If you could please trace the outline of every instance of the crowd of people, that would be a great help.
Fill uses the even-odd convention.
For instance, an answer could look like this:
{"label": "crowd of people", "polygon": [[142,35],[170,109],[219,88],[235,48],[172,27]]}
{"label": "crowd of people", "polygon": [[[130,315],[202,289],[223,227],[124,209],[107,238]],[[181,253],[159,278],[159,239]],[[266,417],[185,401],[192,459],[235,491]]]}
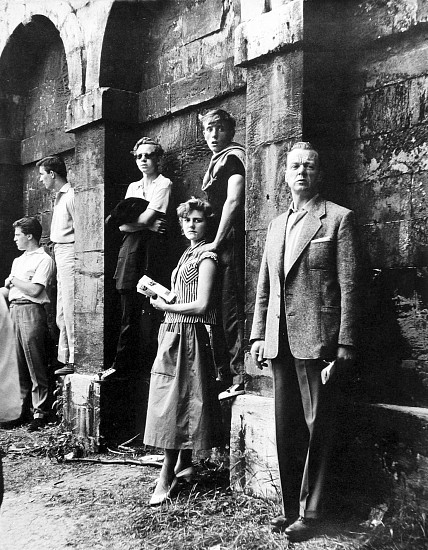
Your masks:
{"label": "crowd of people", "polygon": [[[244,351],[245,149],[233,141],[236,121],[229,113],[217,108],[200,117],[203,133],[212,156],[201,186],[201,198],[191,197],[176,208],[181,230],[188,244],[171,275],[168,271],[164,252],[173,223],[172,182],[161,174],[158,166],[164,150],[156,140],[143,136],[131,150],[142,178],[130,184],[125,196],[108,218],[123,234],[114,277],[121,301],[121,320],[115,360],[102,374],[100,382],[129,376],[138,358],[143,333],[157,335],[150,364],[150,383],[144,443],[164,450],[164,462],[150,502],[153,507],[175,497],[181,482],[193,479],[193,452],[221,445],[224,439],[220,401],[245,393]],[[256,293],[254,317],[250,337],[251,355],[260,369],[271,363],[274,380],[275,416],[279,467],[284,513],[271,521],[273,531],[284,531],[294,541],[310,538],[321,515],[328,461],[334,436],[335,380],[355,362],[358,312],[358,249],[353,212],[320,197],[320,166],[318,154],[310,143],[298,142],[288,152],[285,176],[293,200],[288,210],[269,224]],[[74,273],[74,197],[62,159],[50,156],[38,163],[41,183],[56,192],[50,237],[54,244],[54,261],[40,245],[41,227],[36,218],[24,218],[14,223],[16,245],[24,253],[15,260],[1,292],[9,304],[9,312],[3,299],[0,310],[5,331],[13,326],[22,408],[31,396],[32,421],[29,430],[40,430],[46,416],[47,386],[45,336],[47,330],[45,305],[49,300],[46,289],[57,267],[57,322],[60,332],[57,360],[64,365],[55,372],[60,376],[74,373],[73,287]],[[169,287],[177,298],[170,302],[159,296],[146,297],[135,288],[144,274]],[[302,425],[307,426],[304,450],[294,444]],[[141,327],[142,312],[150,312],[150,332]]]}

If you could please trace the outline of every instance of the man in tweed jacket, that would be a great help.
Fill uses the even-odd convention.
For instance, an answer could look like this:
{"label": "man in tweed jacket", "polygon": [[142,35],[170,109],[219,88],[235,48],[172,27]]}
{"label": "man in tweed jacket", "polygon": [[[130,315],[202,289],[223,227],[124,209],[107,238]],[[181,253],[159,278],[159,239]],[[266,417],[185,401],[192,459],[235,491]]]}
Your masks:
{"label": "man in tweed jacket", "polygon": [[[353,212],[334,203],[325,200],[318,194],[319,176],[319,156],[310,143],[301,142],[294,145],[288,155],[285,181],[290,186],[293,201],[288,211],[273,220],[269,226],[259,276],[251,337],[251,354],[261,368],[267,359],[271,360],[274,380],[276,435],[279,467],[284,509],[284,515],[271,521],[274,531],[285,531],[291,541],[305,540],[313,535],[320,513],[328,458],[334,431],[334,414],[335,380],[343,369],[352,365],[355,360],[358,293],[358,257],[356,231]],[[299,494],[299,518],[290,525],[289,519],[295,508]],[[303,444],[303,458],[298,456]],[[325,365],[334,361],[330,368]]]}

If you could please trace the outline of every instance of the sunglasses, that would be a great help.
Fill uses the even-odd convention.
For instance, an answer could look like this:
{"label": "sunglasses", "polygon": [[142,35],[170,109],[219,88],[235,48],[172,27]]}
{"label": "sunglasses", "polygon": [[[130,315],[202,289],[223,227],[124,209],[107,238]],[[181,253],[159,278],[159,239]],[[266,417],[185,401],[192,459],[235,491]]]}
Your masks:
{"label": "sunglasses", "polygon": [[134,157],[139,160],[143,159],[141,158],[147,159],[151,159],[156,157],[157,156],[156,152],[153,152],[149,153],[143,153],[135,154]]}

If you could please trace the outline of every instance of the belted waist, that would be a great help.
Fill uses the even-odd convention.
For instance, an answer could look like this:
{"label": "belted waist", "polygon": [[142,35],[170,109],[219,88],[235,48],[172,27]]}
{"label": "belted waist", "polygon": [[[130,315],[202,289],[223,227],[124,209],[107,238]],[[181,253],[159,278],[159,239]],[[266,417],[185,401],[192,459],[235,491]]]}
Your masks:
{"label": "belted waist", "polygon": [[29,300],[21,299],[15,299],[17,300],[12,300],[10,303],[10,305],[33,305],[42,306],[43,304],[33,302]]}

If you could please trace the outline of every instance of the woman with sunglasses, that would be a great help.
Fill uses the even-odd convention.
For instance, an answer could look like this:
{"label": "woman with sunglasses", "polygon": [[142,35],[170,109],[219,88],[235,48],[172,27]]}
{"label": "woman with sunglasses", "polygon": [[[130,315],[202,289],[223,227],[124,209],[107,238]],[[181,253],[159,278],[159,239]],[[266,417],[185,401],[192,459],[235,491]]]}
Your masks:
{"label": "woman with sunglasses", "polygon": [[174,496],[180,479],[190,480],[193,474],[192,452],[211,448],[222,444],[221,412],[215,385],[215,371],[207,325],[216,325],[219,321],[215,305],[215,281],[217,269],[217,255],[213,252],[197,253],[206,242],[213,218],[211,205],[202,199],[192,198],[179,206],[177,210],[183,233],[190,243],[172,274],[171,285],[177,296],[176,303],[169,304],[159,297],[150,300],[153,307],[166,313],[159,334],[159,343],[157,355],[152,368],[144,444],[164,449],[165,454],[163,466],[155,489],[149,505],[159,505]]}
{"label": "woman with sunglasses", "polygon": [[[166,217],[170,207],[172,182],[159,172],[159,162],[164,152],[160,144],[150,137],[143,137],[137,141],[132,151],[137,166],[142,175],[141,179],[130,184],[124,199],[135,198],[143,199],[148,202],[144,211],[131,223],[123,223],[119,228],[124,235],[119,252],[115,274],[116,286],[121,298],[121,325],[115,359],[111,367],[102,374],[101,381],[114,376],[129,377],[135,369],[150,367],[153,361],[156,347],[156,336],[159,323],[154,316],[148,315],[142,319],[142,310],[150,310],[149,301],[136,291],[138,280],[146,274],[161,283],[167,283],[171,270],[167,261],[168,251],[165,235],[167,230]],[[150,337],[154,342],[145,341],[141,343],[141,328],[146,335],[155,335]],[[150,326],[141,326],[142,322]]]}

